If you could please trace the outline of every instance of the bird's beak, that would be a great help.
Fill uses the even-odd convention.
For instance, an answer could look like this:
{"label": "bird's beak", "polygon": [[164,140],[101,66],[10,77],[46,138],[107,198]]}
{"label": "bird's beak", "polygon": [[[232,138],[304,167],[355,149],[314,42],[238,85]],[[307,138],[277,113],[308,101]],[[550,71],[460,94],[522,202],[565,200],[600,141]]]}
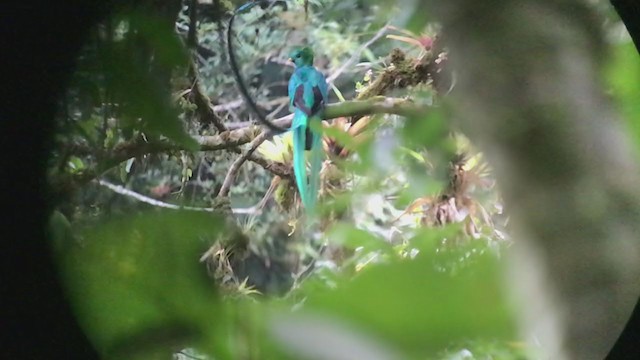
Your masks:
{"label": "bird's beak", "polygon": [[293,62],[293,59],[292,58],[288,58],[288,60],[289,62]]}

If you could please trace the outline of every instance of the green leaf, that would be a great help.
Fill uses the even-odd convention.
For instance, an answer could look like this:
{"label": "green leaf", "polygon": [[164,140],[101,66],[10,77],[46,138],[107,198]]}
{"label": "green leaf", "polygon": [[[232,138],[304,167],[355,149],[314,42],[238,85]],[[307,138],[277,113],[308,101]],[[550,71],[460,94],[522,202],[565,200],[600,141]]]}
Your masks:
{"label": "green leaf", "polygon": [[640,150],[640,58],[636,49],[631,41],[626,42],[614,46],[611,58],[605,69],[605,75],[618,107],[626,121],[626,125],[635,139],[636,149]]}
{"label": "green leaf", "polygon": [[98,350],[107,355],[127,353],[140,346],[139,351],[150,351],[201,340],[204,333],[210,333],[211,321],[204,314],[215,312],[216,297],[212,281],[207,278],[204,266],[197,261],[207,247],[201,238],[212,238],[218,233],[223,222],[209,214],[174,211],[163,211],[114,219],[84,231],[82,246],[67,254],[64,260],[64,274],[67,280],[69,295],[79,321]]}
{"label": "green leaf", "polygon": [[272,316],[271,325],[272,336],[285,345],[288,350],[298,358],[309,359],[326,359],[345,360],[356,359],[383,360],[398,359],[398,352],[388,346],[378,339],[357,331],[338,320],[323,315],[293,314],[286,312],[280,312]]}
{"label": "green leaf", "polygon": [[51,214],[49,221],[48,234],[54,250],[57,255],[64,254],[65,251],[69,250],[71,245],[73,245],[75,239],[74,238],[70,223],[64,214],[56,210]]}
{"label": "green leaf", "polygon": [[391,245],[384,240],[366,231],[354,227],[345,223],[339,223],[333,226],[332,226],[327,235],[330,241],[335,244],[345,246],[354,249],[360,247],[366,252],[381,250],[388,252],[392,251]]}
{"label": "green leaf", "polygon": [[430,4],[426,3],[422,1],[417,1],[409,19],[406,26],[407,30],[414,32],[412,33],[420,34],[423,30],[425,26],[428,22],[434,20],[429,16],[430,10]]}
{"label": "green leaf", "polygon": [[447,115],[442,107],[434,107],[423,115],[413,117],[407,120],[402,130],[402,134],[405,141],[405,145],[410,148],[418,148],[424,146],[428,148],[441,149],[447,145],[444,141],[448,138],[449,127],[447,119]]}
{"label": "green leaf", "polygon": [[[323,127],[322,130],[324,134],[332,138],[339,144],[343,147],[350,150],[358,153],[365,163],[369,160],[368,156],[370,155],[370,149],[373,141],[372,137],[367,138],[363,139],[359,142],[356,142],[352,136],[345,131],[341,129],[334,127]],[[311,123],[311,128],[319,126],[317,124]],[[355,164],[350,164],[350,166],[355,166]]]}
{"label": "green leaf", "polygon": [[331,86],[332,89],[338,98],[340,102],[344,102],[346,101],[341,91],[332,83]]}
{"label": "green leaf", "polygon": [[156,57],[161,65],[170,68],[185,66],[188,59],[188,54],[185,48],[175,32],[172,26],[167,26],[172,24],[156,16],[151,16],[142,12],[142,9],[129,14],[130,27],[138,31],[145,39],[153,50],[155,59]]}
{"label": "green leaf", "polygon": [[85,167],[84,162],[79,158],[75,156],[71,156],[68,161],[68,164],[70,169],[72,173],[77,173],[82,171]]}
{"label": "green leaf", "polygon": [[425,163],[425,159],[423,155],[419,153],[418,152],[403,146],[400,146],[398,150],[403,153],[405,153],[412,157],[416,160],[421,163]]}
{"label": "green leaf", "polygon": [[421,228],[409,241],[412,247],[429,254],[435,253],[439,243],[444,239],[453,239],[461,230],[462,226],[459,222],[455,224],[448,224],[447,226],[436,228]]}
{"label": "green leaf", "polygon": [[[348,145],[354,146],[354,142],[351,136],[344,130],[332,127],[329,127],[321,129],[326,135],[335,139],[340,145],[345,146],[350,146]],[[311,126],[313,127],[314,125],[312,122]]]}
{"label": "green leaf", "polygon": [[454,276],[439,269],[435,253],[424,250],[412,262],[407,260],[365,267],[355,279],[341,282],[337,290],[329,292],[315,292],[309,295],[305,305],[307,311],[342,319],[362,333],[379,338],[398,349],[403,349],[410,358],[422,358],[433,355],[455,341],[474,338],[513,340],[517,337],[499,273],[500,267],[494,258],[484,255],[473,265],[461,270]]}
{"label": "green leaf", "polygon": [[187,64],[186,51],[166,22],[137,12],[131,12],[120,16],[130,21],[130,28],[123,41],[112,43],[108,55],[105,60],[107,77],[110,79],[109,84],[116,99],[122,105],[124,126],[134,126],[147,134],[156,136],[163,135],[193,151],[197,150],[198,144],[184,129],[177,107],[173,102],[167,76],[178,67]]}

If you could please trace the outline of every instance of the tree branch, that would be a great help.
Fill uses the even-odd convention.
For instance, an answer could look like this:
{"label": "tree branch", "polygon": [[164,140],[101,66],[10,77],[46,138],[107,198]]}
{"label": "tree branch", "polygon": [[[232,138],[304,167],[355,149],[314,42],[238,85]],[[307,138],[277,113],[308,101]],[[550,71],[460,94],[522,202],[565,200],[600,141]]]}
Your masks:
{"label": "tree branch", "polygon": [[[96,183],[111,190],[116,193],[132,198],[136,200],[153,206],[170,209],[179,210],[183,210],[205,212],[216,212],[220,209],[214,207],[208,208],[185,206],[181,206],[161,201],[141,194],[119,185],[113,184],[105,180],[97,179]],[[241,214],[252,213],[256,210],[252,208],[239,208],[237,209],[232,209],[233,213]]]}
{"label": "tree branch", "polygon": [[205,95],[205,91],[200,82],[197,67],[194,60],[191,58],[189,71],[193,81],[193,86],[190,93],[193,102],[196,106],[196,110],[201,123],[206,124],[213,124],[220,133],[225,132],[227,129],[216,113],[210,99]]}
{"label": "tree branch", "polygon": [[400,49],[395,48],[389,56],[390,65],[377,75],[375,79],[368,85],[366,89],[358,94],[356,100],[363,100],[382,95],[392,89],[401,89],[421,83],[426,83],[430,80],[434,80],[436,73],[440,66],[436,62],[438,55],[435,51],[420,59],[408,58]]}
{"label": "tree branch", "polygon": [[228,130],[225,126],[222,121],[215,112],[212,104],[209,98],[204,94],[204,90],[199,80],[197,74],[194,77],[194,83],[192,91],[193,99],[201,123],[206,124],[213,124],[216,129],[221,133]]}
{"label": "tree branch", "polygon": [[267,131],[265,131],[259,135],[251,142],[251,146],[244,155],[241,156],[233,162],[225,178],[217,196],[221,196],[224,197],[228,196],[229,191],[232,183],[237,173],[242,165],[253,153],[266,139],[271,133]]}
{"label": "tree branch", "polygon": [[[102,151],[96,151],[87,146],[79,144],[68,145],[66,149],[70,154],[82,156],[93,155],[101,159],[99,165],[92,169],[69,175],[52,176],[53,192],[63,194],[85,184],[108,170],[133,157],[138,157],[146,154],[186,150],[181,145],[173,143],[167,140],[148,142],[142,137],[138,138],[118,144],[112,150]],[[428,107],[414,103],[409,100],[376,96],[363,101],[349,101],[327,105],[321,117],[327,119],[340,117],[359,116],[381,113],[395,114],[405,116],[411,116],[426,112]],[[258,140],[260,143],[268,138],[270,133],[255,124],[235,130],[228,130],[214,136],[199,136],[193,137],[199,145],[198,151],[210,151],[227,150],[239,153],[239,146]],[[283,178],[291,176],[291,171],[287,166],[253,155],[254,150],[244,154],[247,158],[237,160],[240,165],[247,160],[253,161],[273,173]],[[290,127],[292,115],[288,115],[272,121],[282,127]]]}
{"label": "tree branch", "polygon": [[[245,104],[243,99],[239,99],[231,101],[225,103],[212,106],[213,112],[218,112],[229,111],[240,107]],[[258,102],[258,105],[265,107],[270,107],[274,105],[279,105],[283,103],[287,103],[289,100],[287,96],[282,97],[278,98],[268,101],[264,102]]]}
{"label": "tree branch", "polygon": [[322,118],[327,119],[342,117],[362,116],[382,113],[399,115],[409,117],[427,112],[428,107],[419,105],[410,100],[386,97],[382,96],[375,96],[366,100],[358,101],[347,101],[339,103],[330,104],[326,106]]}

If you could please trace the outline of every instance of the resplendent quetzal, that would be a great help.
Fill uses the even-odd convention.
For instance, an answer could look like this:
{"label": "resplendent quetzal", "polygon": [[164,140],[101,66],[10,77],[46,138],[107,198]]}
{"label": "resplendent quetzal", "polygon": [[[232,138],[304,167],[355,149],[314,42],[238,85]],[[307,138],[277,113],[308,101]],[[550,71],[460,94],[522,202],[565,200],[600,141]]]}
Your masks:
{"label": "resplendent quetzal", "polygon": [[[293,165],[296,182],[303,205],[308,211],[313,209],[317,199],[319,187],[319,179],[323,155],[322,136],[319,130],[312,130],[310,126],[312,122],[317,123],[317,127],[321,130],[321,120],[319,114],[328,98],[328,86],[324,75],[313,66],[314,54],[310,47],[294,48],[290,55],[290,61],[294,62],[296,68],[289,81],[288,90],[290,101],[290,107],[294,114],[291,127],[293,134]],[[305,150],[311,150],[311,165],[310,180],[307,187]]]}

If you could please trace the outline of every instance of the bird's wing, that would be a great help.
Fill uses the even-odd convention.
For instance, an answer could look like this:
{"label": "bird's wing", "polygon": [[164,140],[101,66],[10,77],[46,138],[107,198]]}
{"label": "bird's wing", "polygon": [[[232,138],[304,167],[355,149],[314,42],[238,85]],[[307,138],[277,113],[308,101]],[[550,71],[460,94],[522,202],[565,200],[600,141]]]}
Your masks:
{"label": "bird's wing", "polygon": [[290,100],[289,102],[289,106],[291,111],[294,111],[294,101],[295,93],[297,85],[301,84],[301,82],[298,76],[297,77],[297,72],[294,72],[291,77],[288,84],[288,95]]}
{"label": "bird's wing", "polygon": [[315,114],[319,111],[326,102],[327,94],[327,85],[323,75],[313,67],[305,67],[296,70],[289,83],[289,94],[292,107],[302,110],[308,116]]}

